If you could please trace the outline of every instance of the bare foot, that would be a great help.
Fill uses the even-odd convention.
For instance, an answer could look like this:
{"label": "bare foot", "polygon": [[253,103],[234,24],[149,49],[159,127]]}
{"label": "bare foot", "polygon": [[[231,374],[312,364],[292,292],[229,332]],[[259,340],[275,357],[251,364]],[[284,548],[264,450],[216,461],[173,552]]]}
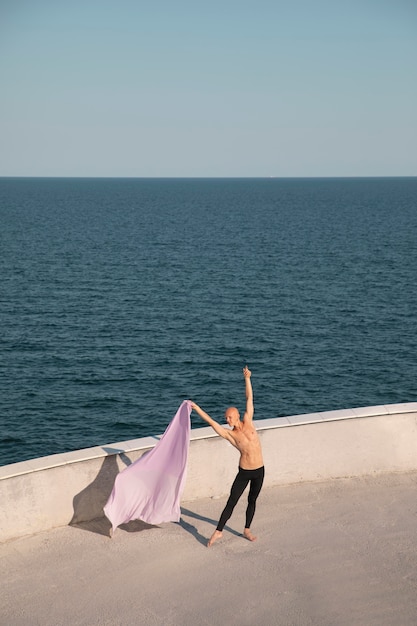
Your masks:
{"label": "bare foot", "polygon": [[217,539],[221,538],[222,536],[222,531],[215,530],[210,539],[207,545],[207,547],[211,547]]}
{"label": "bare foot", "polygon": [[256,541],[257,537],[253,535],[252,534],[250,530],[251,529],[245,528],[243,533],[244,537],[250,541]]}

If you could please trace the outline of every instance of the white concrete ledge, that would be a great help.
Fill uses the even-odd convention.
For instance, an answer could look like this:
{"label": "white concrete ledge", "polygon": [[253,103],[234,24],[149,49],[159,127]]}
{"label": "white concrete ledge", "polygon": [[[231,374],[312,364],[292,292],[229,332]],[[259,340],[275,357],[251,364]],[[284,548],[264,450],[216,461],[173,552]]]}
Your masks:
{"label": "white concrete ledge", "polygon": [[[265,485],[271,485],[363,475],[386,472],[412,471],[417,469],[417,401],[412,403],[355,408],[255,421],[263,446],[266,469]],[[102,509],[109,495],[118,472],[154,447],[159,439],[158,435],[39,458],[0,467],[0,541],[6,540],[58,526],[92,520],[103,515]],[[236,450],[215,434],[211,427],[192,429],[191,434],[187,481],[183,497],[184,501],[210,496],[217,497],[227,493],[236,471],[238,460]]]}

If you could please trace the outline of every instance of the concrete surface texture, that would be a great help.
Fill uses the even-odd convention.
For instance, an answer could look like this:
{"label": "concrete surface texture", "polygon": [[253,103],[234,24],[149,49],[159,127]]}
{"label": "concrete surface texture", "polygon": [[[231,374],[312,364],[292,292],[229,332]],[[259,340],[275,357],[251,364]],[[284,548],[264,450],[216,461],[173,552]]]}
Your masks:
{"label": "concrete surface texture", "polygon": [[[266,468],[265,487],[306,481],[367,475],[376,472],[404,472],[417,470],[417,403],[335,411],[270,420],[254,420],[262,443]],[[145,453],[150,439],[138,440],[41,458],[0,468],[0,542],[75,522],[88,521],[99,516],[110,494],[118,472]],[[184,500],[192,501],[201,498],[227,495],[238,461],[235,449],[215,434],[211,428],[193,429],[191,435]]]}
{"label": "concrete surface texture", "polygon": [[417,622],[417,471],[266,487],[261,494],[252,530],[259,538],[253,544],[241,537],[246,500],[241,499],[220,540],[209,549],[205,542],[213,531],[226,498],[209,498],[183,503],[181,522],[152,527],[136,522],[118,529],[111,540],[108,535],[109,525],[105,519],[52,530],[7,542],[0,546],[0,625],[5,626],[212,626],[216,625],[263,626],[415,626]]}

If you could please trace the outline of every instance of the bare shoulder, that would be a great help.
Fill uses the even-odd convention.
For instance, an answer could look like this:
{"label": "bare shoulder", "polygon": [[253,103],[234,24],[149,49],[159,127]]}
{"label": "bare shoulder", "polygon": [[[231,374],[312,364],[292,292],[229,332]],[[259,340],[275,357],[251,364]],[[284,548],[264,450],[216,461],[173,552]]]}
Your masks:
{"label": "bare shoulder", "polygon": [[234,431],[223,427],[221,427],[223,432],[222,432],[221,436],[225,438],[227,440],[233,445],[236,446],[236,441],[234,433]]}
{"label": "bare shoulder", "polygon": [[252,426],[253,424],[253,416],[250,415],[246,412],[245,411],[242,421],[245,426]]}
{"label": "bare shoulder", "polygon": [[244,423],[244,426],[243,431],[247,437],[253,439],[253,438],[257,438],[258,436],[257,430],[254,425],[253,420]]}

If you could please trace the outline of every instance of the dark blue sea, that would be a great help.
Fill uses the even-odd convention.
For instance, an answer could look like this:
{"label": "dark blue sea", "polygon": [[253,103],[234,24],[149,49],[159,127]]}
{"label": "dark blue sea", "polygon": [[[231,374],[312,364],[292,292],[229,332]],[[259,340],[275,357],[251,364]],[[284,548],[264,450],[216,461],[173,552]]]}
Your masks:
{"label": "dark blue sea", "polygon": [[[162,433],[183,399],[192,398],[219,421],[230,403],[243,409],[245,402],[242,369],[246,363],[251,368],[255,400],[255,417],[261,419],[323,410],[412,401],[417,399],[416,328],[417,292],[417,178],[341,179],[0,179],[0,340],[0,464],[5,464],[40,456]],[[192,427],[206,425],[193,415]]]}

